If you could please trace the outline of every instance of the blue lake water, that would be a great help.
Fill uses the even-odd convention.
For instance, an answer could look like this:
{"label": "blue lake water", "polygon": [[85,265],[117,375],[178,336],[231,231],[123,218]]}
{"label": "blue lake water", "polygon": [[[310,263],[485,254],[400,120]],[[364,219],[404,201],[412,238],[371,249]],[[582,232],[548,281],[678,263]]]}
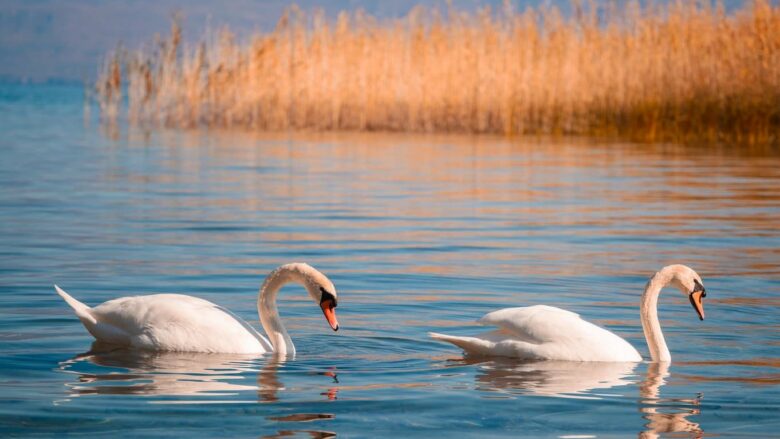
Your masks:
{"label": "blue lake water", "polygon": [[[0,85],[0,436],[22,435],[312,437],[402,436],[407,437],[769,437],[780,432],[780,153],[728,146],[680,147],[577,140],[508,140],[503,138],[336,134],[262,135],[232,132],[145,131],[97,124],[94,112],[85,120],[81,88],[70,86]],[[334,334],[300,286],[284,287],[278,307],[296,343],[298,357],[284,361],[267,356],[156,354],[120,350],[87,356],[92,339],[52,287],[55,282],[90,306],[118,296],[166,292],[196,295],[224,306],[259,327],[255,304],[257,289],[269,270],[291,261],[307,261],[328,275],[338,288],[341,330]],[[671,288],[662,294],[659,311],[674,362],[668,368],[655,364],[594,364],[465,359],[457,348],[427,339],[428,330],[463,335],[483,331],[473,322],[490,310],[543,303],[566,308],[625,337],[648,358],[638,314],[639,297],[649,276],[669,263],[685,263],[699,272],[707,289],[706,320],[700,323],[684,296]]]}

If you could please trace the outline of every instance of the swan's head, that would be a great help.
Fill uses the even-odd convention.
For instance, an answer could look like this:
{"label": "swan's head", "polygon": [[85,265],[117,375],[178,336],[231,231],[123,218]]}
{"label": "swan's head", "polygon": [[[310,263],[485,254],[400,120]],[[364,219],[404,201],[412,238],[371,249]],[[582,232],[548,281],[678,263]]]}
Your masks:
{"label": "swan's head", "polygon": [[662,271],[670,276],[669,284],[675,286],[686,295],[701,320],[704,320],[703,299],[707,295],[701,278],[692,268],[678,264],[665,267]]}
{"label": "swan's head", "polygon": [[304,285],[311,298],[321,307],[323,313],[331,328],[336,331],[340,328],[336,317],[335,310],[337,306],[337,292],[332,282],[323,274],[309,265],[303,263],[297,264],[299,269],[304,275]]}

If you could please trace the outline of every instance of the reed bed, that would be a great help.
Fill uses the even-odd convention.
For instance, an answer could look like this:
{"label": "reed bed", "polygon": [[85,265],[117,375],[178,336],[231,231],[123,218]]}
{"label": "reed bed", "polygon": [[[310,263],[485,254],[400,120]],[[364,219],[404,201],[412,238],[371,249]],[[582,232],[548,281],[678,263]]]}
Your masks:
{"label": "reed bed", "polygon": [[228,28],[208,34],[196,45],[183,44],[179,24],[175,19],[170,35],[139,51],[118,50],[107,58],[95,90],[103,117],[115,120],[122,112],[125,92],[128,118],[134,124],[181,127],[240,127],[255,130],[331,130],[437,132],[619,136],[647,140],[702,140],[777,143],[780,131],[780,8],[768,0],[756,0],[731,13],[707,1],[680,1],[642,6],[637,2],[614,2],[609,5],[573,2],[572,13],[565,16],[555,7],[516,11],[508,4],[499,11],[484,9],[474,12],[414,9],[403,19],[380,20],[363,12],[343,12],[331,20],[322,13],[289,8],[272,32],[257,34],[241,44]]}

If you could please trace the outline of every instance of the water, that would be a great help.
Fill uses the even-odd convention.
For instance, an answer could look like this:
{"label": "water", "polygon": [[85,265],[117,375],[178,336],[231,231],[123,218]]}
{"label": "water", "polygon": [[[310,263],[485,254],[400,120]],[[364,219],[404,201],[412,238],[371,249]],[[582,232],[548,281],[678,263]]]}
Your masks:
{"label": "water", "polygon": [[[253,135],[230,132],[138,131],[84,123],[79,87],[1,85],[0,90],[0,425],[3,436],[113,435],[299,437],[431,436],[536,437],[768,437],[780,430],[780,154],[739,148],[653,146],[581,141],[513,141],[491,138],[379,135]],[[266,273],[279,264],[305,260],[329,275],[338,288],[341,330],[334,334],[299,286],[282,290],[279,307],[298,349],[298,358],[281,362],[270,357],[122,352],[87,355],[92,339],[51,287],[55,282],[89,305],[123,295],[166,292],[191,294],[219,303],[256,325],[255,294]],[[707,320],[699,322],[685,297],[672,289],[663,293],[659,310],[674,362],[668,369],[647,363],[602,365],[464,359],[459,349],[427,339],[428,330],[463,335],[482,331],[472,322],[490,310],[540,303],[564,307],[623,336],[648,357],[637,314],[639,296],[649,275],[671,262],[687,263],[705,278]]]}

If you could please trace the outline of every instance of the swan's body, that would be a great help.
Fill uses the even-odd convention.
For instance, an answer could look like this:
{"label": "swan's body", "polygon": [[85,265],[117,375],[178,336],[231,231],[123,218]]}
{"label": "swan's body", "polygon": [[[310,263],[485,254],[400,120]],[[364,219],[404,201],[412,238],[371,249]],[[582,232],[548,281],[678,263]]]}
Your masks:
{"label": "swan's body", "polygon": [[[86,329],[99,341],[112,344],[156,351],[230,353],[261,353],[273,351],[273,347],[268,340],[257,332],[246,322],[215,304],[206,300],[191,296],[174,294],[159,294],[153,295],[126,297],[111,300],[92,308],[88,308],[84,317],[79,316]],[[64,297],[67,293],[57,288],[58,293]]]}
{"label": "swan's body", "polygon": [[281,286],[289,282],[297,282],[303,284],[313,299],[319,302],[332,328],[337,331],[338,325],[335,318],[336,294],[333,284],[322,274],[307,264],[296,263],[282,266],[270,273],[259,292],[257,306],[262,324],[269,338],[263,337],[247,323],[227,310],[209,301],[191,296],[172,294],[161,294],[118,298],[91,308],[78,301],[56,286],[57,292],[73,309],[85,327],[98,341],[111,344],[155,351],[195,352],[251,354],[270,352],[294,355],[295,348],[279,317],[276,307],[276,295]]}
{"label": "swan's body", "polygon": [[[555,307],[539,305],[528,307],[502,309],[489,313],[479,320],[481,324],[497,326],[496,330],[472,337],[465,337],[431,333],[432,338],[454,344],[469,354],[483,356],[499,356],[538,360],[633,362],[642,361],[642,356],[628,342],[611,332],[581,319],[577,314]],[[691,269],[683,265],[672,265],[663,268],[650,279],[641,298],[640,314],[644,332],[653,361],[670,362],[671,358],[661,330],[657,315],[657,299],[663,287],[672,284],[688,295],[699,316],[704,319],[701,298],[706,295],[700,277]]]}
{"label": "swan's body", "polygon": [[538,305],[529,307],[507,308],[489,313],[479,320],[480,324],[496,326],[500,329],[472,337],[459,337],[432,333],[430,337],[457,345],[472,355],[512,357],[537,360],[584,361],[611,361],[634,362],[641,361],[641,356],[629,343],[613,333],[581,319],[579,315],[556,307]]}

